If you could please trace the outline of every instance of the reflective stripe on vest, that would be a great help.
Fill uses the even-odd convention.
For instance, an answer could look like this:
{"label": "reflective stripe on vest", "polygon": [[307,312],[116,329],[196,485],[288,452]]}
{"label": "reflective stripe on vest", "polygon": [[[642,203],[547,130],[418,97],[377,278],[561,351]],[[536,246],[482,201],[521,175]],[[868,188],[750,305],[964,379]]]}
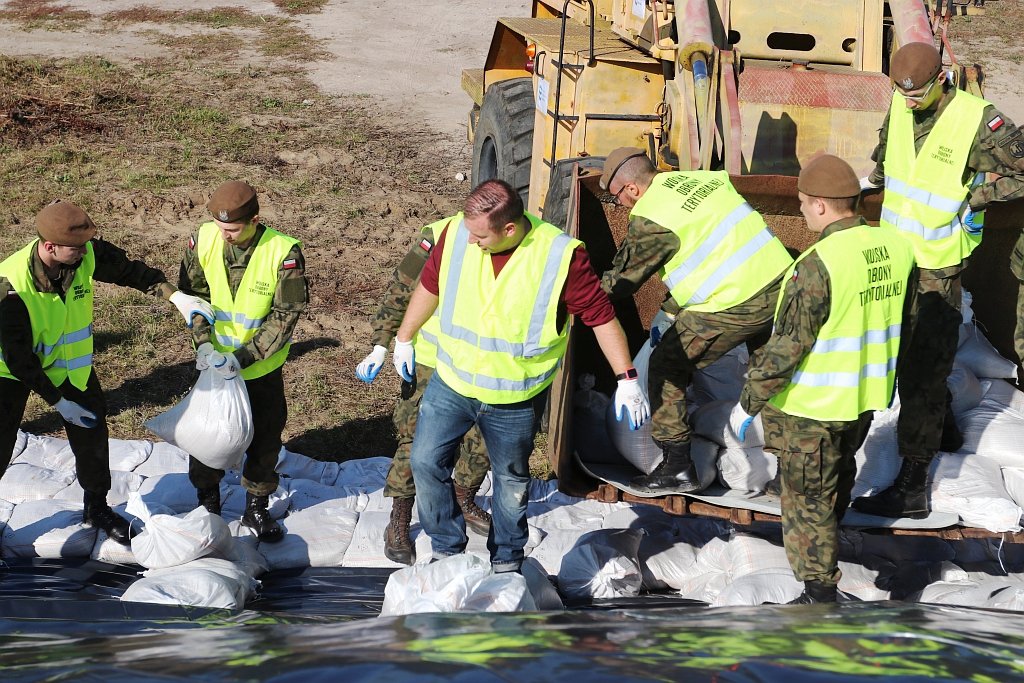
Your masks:
{"label": "reflective stripe on vest", "polygon": [[[432,368],[436,366],[436,351],[437,337],[440,328],[437,310],[426,322],[413,339],[416,364]],[[445,229],[450,226],[456,226],[462,221],[462,213],[460,212],[454,216],[437,221],[427,226],[423,230],[429,230],[432,236],[433,242],[436,245]]]}
{"label": "reflective stripe on vest", "polygon": [[[95,270],[95,256],[92,244],[88,244],[85,254],[63,299],[56,293],[38,292],[31,271],[31,261],[39,241],[34,241],[0,263],[0,275],[6,278],[22,300],[28,312],[32,329],[32,347],[47,377],[57,387],[67,380],[78,389],[85,390],[91,373],[93,354],[93,292],[92,277]],[[3,361],[0,354],[0,377],[16,379]]]}
{"label": "reflective stripe on vest", "polygon": [[893,396],[897,358],[902,330],[902,314],[908,276],[913,266],[913,249],[909,241],[888,231],[864,226],[854,226],[831,234],[803,253],[791,271],[799,269],[800,262],[810,253],[817,253],[828,273],[830,284],[830,311],[814,345],[801,361],[786,387],[768,402],[787,414],[822,421],[853,421],[863,412],[887,408]]}
{"label": "reflective stripe on vest", "polygon": [[[251,256],[236,293],[232,297],[224,255],[225,243],[215,222],[207,222],[200,227],[196,247],[197,256],[210,288],[211,305],[214,309],[215,323],[211,343],[219,351],[234,351],[244,346],[253,338],[271,310],[282,264],[292,249],[299,241],[267,227]],[[267,358],[255,362],[241,371],[242,379],[249,380],[263,376],[282,366],[287,358],[290,346],[290,339],[284,347]]]}
{"label": "reflective stripe on vest", "polygon": [[732,186],[725,171],[689,171],[658,174],[631,212],[631,216],[649,219],[672,231],[680,241],[679,251],[661,268],[660,275],[678,305],[695,311],[718,312],[744,302],[769,285],[793,262],[782,244],[767,228],[762,218]]}
{"label": "reflective stripe on vest", "polygon": [[526,214],[532,227],[495,279],[490,255],[468,242],[469,233],[462,221],[447,234],[442,255],[439,285],[439,328],[437,340],[437,369],[446,384],[462,395],[492,404],[506,404],[526,400],[539,393],[550,384],[565,352],[568,324],[557,330],[557,311],[573,252],[582,243],[532,215]]}
{"label": "reflective stripe on vest", "polygon": [[975,177],[965,184],[964,178],[968,157],[988,102],[959,90],[943,111],[918,152],[915,147],[912,111],[905,106],[904,99],[895,92],[890,109],[884,166],[885,178],[885,191],[880,221],[881,226],[899,231],[912,242],[918,266],[927,269],[936,269],[960,264],[981,241],[981,235],[968,233],[961,224],[960,215],[971,186],[979,180]]}

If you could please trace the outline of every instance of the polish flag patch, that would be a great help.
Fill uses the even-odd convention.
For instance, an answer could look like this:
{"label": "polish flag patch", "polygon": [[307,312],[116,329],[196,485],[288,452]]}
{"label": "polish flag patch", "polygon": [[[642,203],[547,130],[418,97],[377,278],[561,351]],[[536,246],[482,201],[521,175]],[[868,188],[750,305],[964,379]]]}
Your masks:
{"label": "polish flag patch", "polygon": [[997,115],[986,124],[989,129],[994,132],[1000,128],[1004,123],[1002,117]]}
{"label": "polish flag patch", "polygon": [[428,239],[423,239],[419,244],[420,248],[428,252],[430,251],[433,245]]}
{"label": "polish flag patch", "polygon": [[188,247],[191,251],[195,249],[195,241],[194,236],[190,236],[188,242]]}
{"label": "polish flag patch", "polygon": [[287,259],[283,262],[282,267],[287,270],[296,268],[298,266],[297,259],[291,258],[293,259]]}

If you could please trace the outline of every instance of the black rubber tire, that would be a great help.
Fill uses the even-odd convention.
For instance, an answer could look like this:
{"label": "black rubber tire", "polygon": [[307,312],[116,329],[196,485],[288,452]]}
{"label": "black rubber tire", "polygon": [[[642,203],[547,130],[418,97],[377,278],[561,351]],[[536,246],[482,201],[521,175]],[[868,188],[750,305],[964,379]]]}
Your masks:
{"label": "black rubber tire", "polygon": [[534,127],[535,107],[532,78],[518,78],[499,82],[489,87],[485,95],[474,137],[473,149],[472,182],[473,188],[484,181],[496,178],[507,182],[518,191],[525,205],[528,200]]}
{"label": "black rubber tire", "polygon": [[543,219],[565,231],[568,211],[568,205],[573,169],[576,164],[586,169],[594,168],[601,169],[606,158],[602,156],[587,156],[562,159],[557,162],[551,177],[543,208]]}

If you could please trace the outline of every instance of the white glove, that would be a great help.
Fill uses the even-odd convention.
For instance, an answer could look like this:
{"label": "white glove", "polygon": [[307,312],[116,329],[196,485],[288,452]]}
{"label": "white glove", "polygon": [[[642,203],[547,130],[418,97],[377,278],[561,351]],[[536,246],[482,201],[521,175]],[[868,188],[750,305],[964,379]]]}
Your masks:
{"label": "white glove", "polygon": [[396,337],[393,355],[393,363],[399,376],[406,382],[413,382],[415,375],[415,355],[412,341],[406,342],[399,341]]}
{"label": "white glove", "polygon": [[859,179],[860,188],[861,192],[872,189],[876,189],[882,186],[874,183],[869,180],[869,176],[866,176]]}
{"label": "white glove", "polygon": [[186,323],[190,329],[193,325],[192,319],[194,315],[199,315],[207,320],[209,324],[214,325],[214,312],[210,303],[198,297],[188,295],[178,290],[169,299],[172,304],[177,308],[184,318]]}
{"label": "white glove", "polygon": [[204,371],[210,367],[210,356],[216,352],[214,346],[209,342],[204,342],[196,349],[196,369],[199,371]]}
{"label": "white glove", "polygon": [[741,442],[745,442],[747,431],[755,417],[746,412],[739,403],[732,409],[729,418],[729,425],[734,434]]}
{"label": "white glove", "polygon": [[83,428],[94,428],[99,424],[96,415],[78,403],[62,398],[53,406],[60,414],[64,421]]}
{"label": "white glove", "polygon": [[622,421],[624,415],[628,417],[631,431],[639,429],[650,417],[650,406],[638,379],[624,379],[618,381],[618,386],[614,396],[616,417],[618,421]]}
{"label": "white glove", "polygon": [[240,371],[240,365],[234,354],[230,352],[222,352],[214,351],[208,357],[209,366],[224,378],[229,380],[237,377]]}
{"label": "white glove", "polygon": [[375,345],[372,351],[356,367],[356,373],[357,378],[366,383],[372,383],[383,366],[387,355],[387,349],[379,345]]}

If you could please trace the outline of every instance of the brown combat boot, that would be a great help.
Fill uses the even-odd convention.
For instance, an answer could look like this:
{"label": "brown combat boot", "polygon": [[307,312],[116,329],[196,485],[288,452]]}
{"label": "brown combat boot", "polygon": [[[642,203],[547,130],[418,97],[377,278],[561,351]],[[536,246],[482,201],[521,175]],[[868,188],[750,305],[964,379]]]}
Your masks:
{"label": "brown combat boot", "polygon": [[482,536],[488,536],[491,523],[491,515],[476,504],[475,497],[481,485],[470,487],[463,487],[455,482],[454,487],[458,504],[463,514],[467,528]]}
{"label": "brown combat boot", "polygon": [[412,542],[409,533],[414,497],[395,497],[393,501],[393,505],[389,523],[386,528],[384,552],[386,557],[394,562],[411,566],[415,563],[415,547]]}

